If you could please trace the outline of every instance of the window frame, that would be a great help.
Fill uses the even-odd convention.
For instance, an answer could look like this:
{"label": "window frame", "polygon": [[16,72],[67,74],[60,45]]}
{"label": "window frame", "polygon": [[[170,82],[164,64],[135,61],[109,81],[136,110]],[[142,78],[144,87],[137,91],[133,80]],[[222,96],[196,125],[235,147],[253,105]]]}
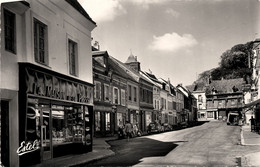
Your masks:
{"label": "window frame", "polygon": [[[35,62],[39,63],[40,64],[47,65],[49,64],[48,49],[48,28],[47,24],[44,23],[35,17],[33,17],[33,40],[34,58]],[[43,49],[44,54],[43,55],[43,61],[41,60],[40,53],[40,45],[39,41],[40,35],[39,31],[40,27],[42,27],[44,31],[43,34],[43,46],[44,44],[42,51]],[[37,40],[37,44],[36,42]]]}
{"label": "window frame", "polygon": [[124,106],[126,105],[125,90],[123,89],[121,89],[121,100],[120,98],[121,102],[121,105]]}
{"label": "window frame", "polygon": [[[68,38],[68,62],[69,70],[69,74],[74,76],[78,76],[78,43],[73,40],[70,38]],[[73,47],[73,52],[74,54],[73,53],[74,57],[72,61],[71,48],[71,44]]]}
{"label": "window frame", "polygon": [[[104,83],[104,101],[108,102],[109,100],[110,102],[110,96],[109,98],[110,90],[110,86],[108,84]],[[108,99],[106,99],[106,93],[108,95]],[[106,86],[108,88],[106,91]]]}
{"label": "window frame", "polygon": [[136,102],[137,102],[137,88],[135,87],[133,87],[133,94],[134,92],[133,97],[133,101]]}
{"label": "window frame", "polygon": [[[113,87],[113,103],[116,104],[120,104],[120,93],[118,88],[117,87]],[[115,99],[116,101],[115,96],[116,98],[115,94],[115,90],[117,89],[117,94],[118,100],[117,98],[117,103],[116,103]]]}
{"label": "window frame", "polygon": [[[95,84],[94,89],[94,99],[100,101],[101,101],[102,93],[102,87],[101,82],[97,81],[94,81],[94,86]],[[101,85],[100,86],[100,90],[98,91],[100,91],[99,96],[99,98],[97,98],[97,84]]]}
{"label": "window frame", "polygon": [[128,100],[131,101],[132,101],[132,86],[130,85],[128,85]]}
{"label": "window frame", "polygon": [[[17,50],[16,46],[17,48],[16,33],[16,14],[7,9],[4,8],[3,11],[4,9],[4,34],[5,50],[14,54],[18,53],[17,52]],[[7,48],[7,39],[10,40],[11,40],[12,45],[11,48]],[[10,18],[11,17],[12,17],[13,25],[7,25],[7,24],[6,20],[10,20]],[[9,37],[7,34],[7,29],[11,29],[11,33],[12,35],[13,36]],[[6,19],[7,15],[11,16],[8,18],[7,17]],[[11,39],[9,39],[10,37]]]}

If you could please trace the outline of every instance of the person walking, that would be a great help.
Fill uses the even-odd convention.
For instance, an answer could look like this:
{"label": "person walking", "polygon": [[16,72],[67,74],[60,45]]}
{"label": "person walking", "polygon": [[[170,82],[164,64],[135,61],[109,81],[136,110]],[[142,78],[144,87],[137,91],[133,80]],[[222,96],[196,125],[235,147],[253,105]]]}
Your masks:
{"label": "person walking", "polygon": [[254,131],[255,131],[255,120],[252,115],[250,120],[249,118],[251,125],[251,132]]}
{"label": "person walking", "polygon": [[132,126],[129,121],[127,121],[125,127],[125,131],[127,136],[127,140],[128,142],[131,135],[132,130]]}

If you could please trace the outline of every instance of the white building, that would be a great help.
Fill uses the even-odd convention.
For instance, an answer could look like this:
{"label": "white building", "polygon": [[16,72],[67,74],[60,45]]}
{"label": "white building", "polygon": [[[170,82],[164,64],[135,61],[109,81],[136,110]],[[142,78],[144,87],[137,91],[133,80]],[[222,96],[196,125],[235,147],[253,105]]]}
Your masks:
{"label": "white building", "polygon": [[[89,16],[77,1],[73,0],[62,0],[42,1],[29,0],[25,1],[1,3],[1,71],[0,76],[1,80],[0,84],[1,96],[1,137],[5,139],[1,146],[1,163],[5,166],[23,166],[36,163],[40,163],[45,160],[54,158],[69,153],[68,151],[62,152],[62,145],[67,148],[84,148],[84,151],[92,149],[91,125],[89,121],[91,120],[93,108],[93,89],[91,39],[91,32],[97,25]],[[23,150],[24,144],[35,145],[27,152]],[[76,118],[75,113],[83,117],[78,117],[76,122],[69,121]],[[75,149],[73,153],[78,153]]]}

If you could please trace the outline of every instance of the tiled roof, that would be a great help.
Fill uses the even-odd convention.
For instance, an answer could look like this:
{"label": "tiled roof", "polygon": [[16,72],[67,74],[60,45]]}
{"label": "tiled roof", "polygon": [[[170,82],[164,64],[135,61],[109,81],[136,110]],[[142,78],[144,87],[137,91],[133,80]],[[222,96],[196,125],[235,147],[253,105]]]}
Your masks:
{"label": "tiled roof", "polygon": [[132,69],[128,66],[120,61],[111,56],[109,57],[111,61],[112,61],[126,73],[133,79],[137,82],[139,82],[140,74],[139,74]]}
{"label": "tiled roof", "polygon": [[95,23],[92,19],[80,4],[77,0],[64,0],[67,2],[73,7],[86,18],[96,25],[96,21]]}
{"label": "tiled roof", "polygon": [[239,78],[237,79],[220,80],[212,80],[212,81],[207,88],[207,92],[209,93],[213,88],[218,92],[216,93],[230,93],[234,92],[233,89],[234,85],[238,90],[236,91],[242,91],[242,86],[244,83],[244,82],[243,78]]}

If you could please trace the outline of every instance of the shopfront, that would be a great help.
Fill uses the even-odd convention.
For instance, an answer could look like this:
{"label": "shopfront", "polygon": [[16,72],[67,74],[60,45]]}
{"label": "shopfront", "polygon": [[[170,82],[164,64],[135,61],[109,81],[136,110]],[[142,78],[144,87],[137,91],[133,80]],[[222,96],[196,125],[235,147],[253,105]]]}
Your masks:
{"label": "shopfront", "polygon": [[36,164],[46,160],[71,154],[85,153],[86,152],[92,151],[92,140],[93,104],[93,85],[86,82],[69,77],[28,63],[21,63],[19,71],[19,136],[19,148],[17,148],[17,153],[20,158],[20,162],[21,166]]}
{"label": "shopfront", "polygon": [[96,105],[94,107],[95,118],[94,116],[95,124],[95,129],[94,133],[96,137],[109,136],[113,135],[114,133],[114,132],[115,114],[113,108],[112,110],[112,106],[108,106]]}

